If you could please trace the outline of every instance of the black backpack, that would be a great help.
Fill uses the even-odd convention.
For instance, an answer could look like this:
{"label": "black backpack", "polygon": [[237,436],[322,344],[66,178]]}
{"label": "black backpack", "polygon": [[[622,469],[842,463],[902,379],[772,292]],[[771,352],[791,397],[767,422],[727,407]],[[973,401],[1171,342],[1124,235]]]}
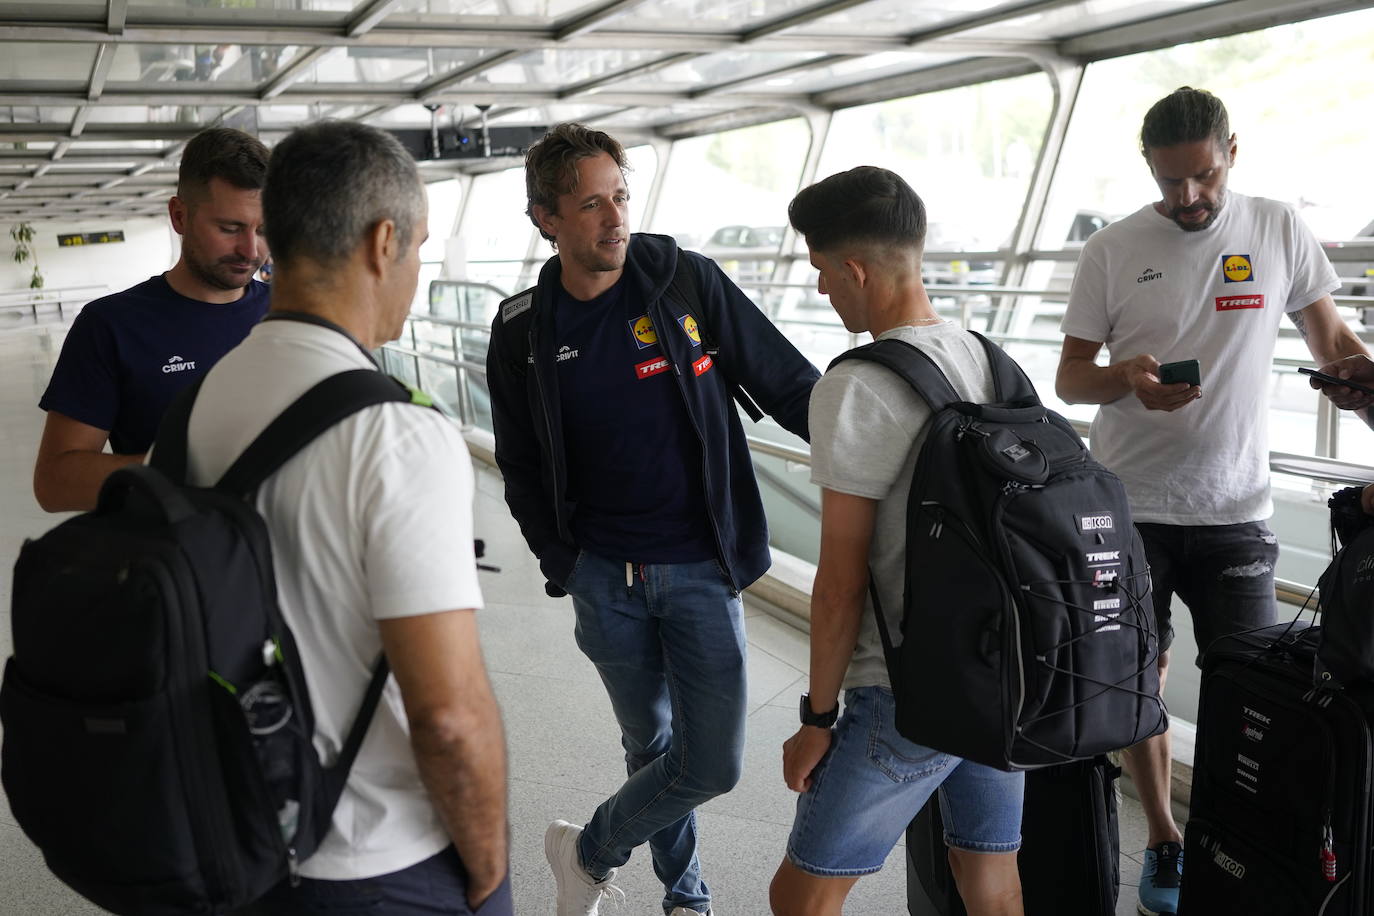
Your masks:
{"label": "black backpack", "polygon": [[993,373],[995,403],[963,402],[938,366],[920,350],[899,340],[881,340],[846,352],[835,360],[862,359],[882,364],[906,380],[932,409],[927,436],[917,460],[908,503],[902,642],[894,646],[872,582],[870,588],[895,696],[897,730],[913,742],[1009,771],[1065,762],[1132,745],[1166,728],[1156,665],[1159,648],[1147,564],[1120,479],[1094,461],[1069,422],[1043,406],[1022,369],[996,345],[979,336]]}
{"label": "black backpack", "polygon": [[102,487],[97,509],[70,519],[23,547],[15,567],[12,616],[14,655],[7,662],[0,694],[0,775],[16,819],[56,876],[95,904],[119,914],[221,914],[246,905],[289,876],[320,845],[388,676],[386,660],[381,656],[338,759],[325,767],[313,748],[314,719],[296,646],[280,614],[267,526],[250,501],[259,484],[324,430],[366,406],[392,401],[424,403],[400,383],[372,369],[335,374],[308,391],[265,429],[212,488],[185,487],[186,425],[199,383],[171,405],[160,429],[150,467],[132,466],[114,472]]}
{"label": "black backpack", "polygon": [[1315,655],[1314,680],[1318,686],[1340,687],[1374,681],[1374,518],[1364,512],[1361,504],[1362,486],[1352,486],[1337,492],[1330,497],[1333,558],[1318,581],[1321,628]]}

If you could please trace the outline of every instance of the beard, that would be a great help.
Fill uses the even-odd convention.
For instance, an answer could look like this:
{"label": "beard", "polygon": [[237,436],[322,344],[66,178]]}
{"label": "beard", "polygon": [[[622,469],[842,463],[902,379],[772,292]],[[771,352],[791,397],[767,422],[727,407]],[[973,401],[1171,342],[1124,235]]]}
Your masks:
{"label": "beard", "polygon": [[257,270],[261,267],[262,259],[244,261],[234,256],[225,257],[212,261],[204,257],[192,246],[184,244],[182,255],[187,266],[196,277],[209,286],[227,291],[241,289],[248,286]]}
{"label": "beard", "polygon": [[[1218,198],[1217,204],[1212,204],[1200,202],[1190,207],[1175,207],[1170,209],[1169,216],[1184,232],[1195,232],[1204,230],[1213,225],[1222,210],[1225,200],[1224,196]],[[1189,222],[1180,219],[1181,214],[1187,213],[1191,214],[1202,212],[1208,214],[1198,222]]]}

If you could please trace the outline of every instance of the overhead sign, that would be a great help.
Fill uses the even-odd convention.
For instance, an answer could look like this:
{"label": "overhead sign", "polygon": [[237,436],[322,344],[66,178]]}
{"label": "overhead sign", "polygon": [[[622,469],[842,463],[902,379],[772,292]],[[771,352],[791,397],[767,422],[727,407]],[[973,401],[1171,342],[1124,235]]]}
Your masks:
{"label": "overhead sign", "polygon": [[68,247],[107,243],[122,242],[126,239],[122,230],[115,230],[103,232],[64,234],[58,234],[58,241],[60,247]]}

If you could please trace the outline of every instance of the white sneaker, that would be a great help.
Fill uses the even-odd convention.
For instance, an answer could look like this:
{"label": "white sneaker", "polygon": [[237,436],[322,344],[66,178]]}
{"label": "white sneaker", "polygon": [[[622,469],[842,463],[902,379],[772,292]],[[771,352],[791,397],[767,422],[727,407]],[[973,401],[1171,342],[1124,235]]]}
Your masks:
{"label": "white sneaker", "polygon": [[684,907],[679,906],[674,908],[667,916],[712,916],[713,911],[709,909],[704,913]]}
{"label": "white sneaker", "polygon": [[597,916],[601,900],[608,897],[617,902],[624,902],[625,894],[612,882],[617,870],[612,869],[602,881],[596,881],[581,867],[578,849],[578,840],[583,828],[562,820],[554,820],[547,829],[544,841],[546,857],[553,871],[557,888],[557,916]]}

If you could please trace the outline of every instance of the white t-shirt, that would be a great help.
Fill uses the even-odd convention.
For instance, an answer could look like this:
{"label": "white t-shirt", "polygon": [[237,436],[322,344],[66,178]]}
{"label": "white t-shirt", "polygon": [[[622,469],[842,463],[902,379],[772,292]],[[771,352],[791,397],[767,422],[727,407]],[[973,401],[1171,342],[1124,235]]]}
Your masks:
{"label": "white t-shirt", "polygon": [[[255,503],[269,527],[281,609],[299,647],[316,721],[315,746],[327,763],[334,759],[357,712],[381,646],[377,620],[482,606],[473,553],[472,515],[473,475],[465,443],[455,425],[437,412],[406,404],[391,403],[369,407],[331,428],[284,465],[260,489]],[[336,880],[367,878],[406,868],[442,850],[451,842],[419,778],[399,690],[393,678],[387,685],[333,817],[331,831],[300,872],[309,878]],[[212,484],[268,423],[301,394],[331,374],[372,365],[352,341],[332,329],[280,319],[259,324],[239,347],[229,352],[207,375],[189,422],[188,477],[194,484]]]}
{"label": "white t-shirt", "polygon": [[[909,384],[890,370],[875,363],[847,360],[826,372],[813,388],[809,410],[813,482],[829,490],[879,501],[869,561],[891,637],[899,644],[905,571],[907,503],[916,461],[926,436],[930,410]],[[898,339],[922,349],[942,370],[957,393],[970,402],[989,402],[995,397],[990,370],[981,342],[952,322],[929,326],[893,328],[877,339]],[[843,683],[844,688],[871,686],[891,687],[870,597],[866,602],[856,648]]]}
{"label": "white t-shirt", "polygon": [[1105,343],[1112,363],[1149,353],[1162,363],[1199,359],[1203,397],[1174,412],[1147,410],[1133,393],[1100,407],[1090,433],[1093,455],[1125,481],[1135,521],[1187,525],[1221,525],[1262,520],[1272,515],[1268,462],[1268,415],[1271,361],[1281,315],[1303,309],[1339,286],[1339,280],[1314,237],[1288,206],[1269,200],[1230,193],[1214,225],[1200,232],[1186,232],[1150,205],[1093,235],[1084,247],[1061,329],[1068,336]]}

